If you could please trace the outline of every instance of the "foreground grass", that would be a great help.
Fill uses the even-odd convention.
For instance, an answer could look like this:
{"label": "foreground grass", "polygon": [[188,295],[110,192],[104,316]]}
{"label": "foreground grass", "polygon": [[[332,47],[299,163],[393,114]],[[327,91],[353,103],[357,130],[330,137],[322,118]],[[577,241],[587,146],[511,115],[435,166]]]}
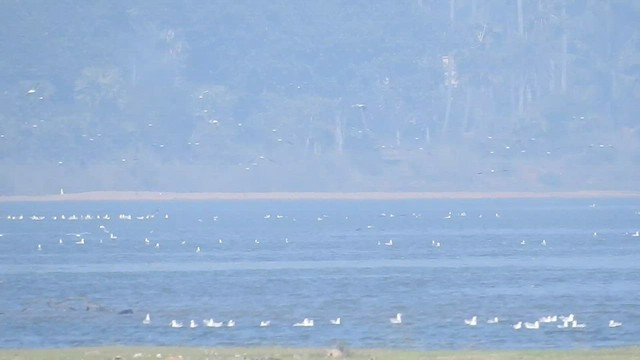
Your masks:
{"label": "foreground grass", "polygon": [[[0,351],[0,360],[16,360],[20,359],[39,360],[87,360],[140,359],[193,360],[250,359],[254,360],[297,359],[328,359],[330,349],[260,348],[195,348],[173,347],[133,347],[107,347],[85,348],[27,350],[22,349],[18,350],[6,349]],[[533,350],[511,351],[447,351],[421,352],[386,350],[356,349],[347,351],[340,358],[359,360],[372,359],[414,360],[421,359],[456,360],[468,359],[487,360],[505,360],[517,359],[521,360],[550,359],[566,360],[570,359],[617,360],[636,359],[640,358],[640,347],[588,350]]]}

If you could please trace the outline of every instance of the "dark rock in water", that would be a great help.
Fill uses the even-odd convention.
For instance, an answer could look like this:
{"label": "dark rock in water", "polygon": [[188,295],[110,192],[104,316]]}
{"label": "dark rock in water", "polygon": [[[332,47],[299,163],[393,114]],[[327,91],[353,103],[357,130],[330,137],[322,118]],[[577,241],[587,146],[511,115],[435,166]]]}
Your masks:
{"label": "dark rock in water", "polygon": [[118,315],[130,314],[133,314],[133,310],[131,309],[125,309],[120,311],[119,310]]}

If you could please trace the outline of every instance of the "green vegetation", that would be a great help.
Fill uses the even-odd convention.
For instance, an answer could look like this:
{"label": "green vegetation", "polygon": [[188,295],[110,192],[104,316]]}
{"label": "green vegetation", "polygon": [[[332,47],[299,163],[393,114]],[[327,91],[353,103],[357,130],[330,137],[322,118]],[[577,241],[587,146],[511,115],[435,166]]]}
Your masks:
{"label": "green vegetation", "polygon": [[197,1],[1,1],[0,80],[0,194],[37,194],[107,190],[192,191],[450,191],[635,189],[640,181],[640,134],[637,119],[640,108],[640,3],[632,0],[585,1],[581,0],[449,1],[402,0],[373,3],[366,1]]}
{"label": "green vegetation", "polygon": [[[322,359],[330,357],[330,350],[314,349],[256,348],[192,348],[170,347],[103,347],[101,348],[85,348],[41,350],[0,350],[0,360],[16,360],[20,359],[39,360],[73,360],[77,359],[90,360],[96,359],[107,360],[120,359],[124,360],[133,359],[211,360],[234,359]],[[357,349],[340,354],[334,353],[337,357],[357,360],[382,359],[405,360],[430,359],[447,360],[508,360],[516,359],[525,360],[548,359],[568,360],[573,359],[623,360],[640,357],[640,348],[628,348],[591,350],[533,350],[511,351],[445,351],[421,352],[386,350],[373,350]]]}

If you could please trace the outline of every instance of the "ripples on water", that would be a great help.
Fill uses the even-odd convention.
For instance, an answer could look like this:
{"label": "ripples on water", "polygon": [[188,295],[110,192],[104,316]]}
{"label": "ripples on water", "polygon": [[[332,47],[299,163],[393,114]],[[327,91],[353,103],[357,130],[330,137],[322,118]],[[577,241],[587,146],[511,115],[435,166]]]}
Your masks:
{"label": "ripples on water", "polygon": [[[636,345],[640,307],[636,297],[640,292],[640,238],[631,235],[640,228],[639,204],[631,200],[444,200],[435,201],[314,201],[66,203],[24,203],[2,204],[0,222],[0,347],[54,347],[111,344],[194,345],[211,346],[235,345],[328,346],[340,341],[354,347],[390,347],[427,349],[506,348],[558,348]],[[511,325],[519,321],[534,321],[543,316],[575,314],[584,329],[557,329],[557,323],[542,324],[539,330],[514,330]],[[185,322],[211,318],[217,321],[236,320],[235,328],[170,328],[173,319]],[[316,320],[312,329],[291,326],[305,317]],[[404,314],[403,325],[392,325],[388,320],[399,312]],[[478,325],[470,328],[463,321],[477,314]],[[624,324],[612,330],[606,325],[611,318]],[[151,325],[142,325],[145,313],[151,313]],[[341,326],[330,325],[329,320],[341,316]],[[271,320],[271,327],[259,328],[261,320]],[[485,322],[497,315],[501,320],[497,325]],[[132,220],[119,219],[120,214],[132,215]],[[117,314],[129,308],[134,314]],[[80,220],[67,220],[74,213]],[[85,245],[75,244],[84,237]]]}

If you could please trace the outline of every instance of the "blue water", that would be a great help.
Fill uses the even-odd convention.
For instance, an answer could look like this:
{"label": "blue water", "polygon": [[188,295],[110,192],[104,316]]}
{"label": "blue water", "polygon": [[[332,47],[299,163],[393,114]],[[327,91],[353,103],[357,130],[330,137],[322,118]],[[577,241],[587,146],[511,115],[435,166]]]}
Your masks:
{"label": "blue water", "polygon": [[[123,344],[225,346],[270,345],[305,347],[329,346],[341,341],[349,346],[430,349],[574,348],[637,345],[640,332],[640,238],[631,235],[640,228],[639,200],[591,199],[585,200],[327,201],[11,203],[0,204],[0,348],[55,347]],[[558,323],[542,324],[540,330],[513,330],[512,324],[551,315],[572,314],[585,328],[558,329]],[[210,318],[220,321],[235,320],[234,328],[205,328],[200,321]],[[200,325],[197,329],[169,327],[173,319],[187,323],[194,318]],[[303,328],[291,326],[305,318],[315,319],[315,327]],[[388,320],[400,312],[405,316],[401,325],[392,325]],[[607,326],[610,318],[624,324],[615,330]],[[479,324],[473,328],[464,323],[475,314]],[[142,324],[145,313],[151,313],[151,325]],[[341,326],[330,325],[329,320],[341,316]],[[261,320],[271,320],[271,327],[259,328]],[[499,324],[486,324],[493,316],[500,318]],[[131,215],[131,220],[118,219],[120,214]],[[134,314],[117,314],[129,308]],[[74,243],[84,237],[85,245]],[[74,214],[81,219],[68,220]]]}

